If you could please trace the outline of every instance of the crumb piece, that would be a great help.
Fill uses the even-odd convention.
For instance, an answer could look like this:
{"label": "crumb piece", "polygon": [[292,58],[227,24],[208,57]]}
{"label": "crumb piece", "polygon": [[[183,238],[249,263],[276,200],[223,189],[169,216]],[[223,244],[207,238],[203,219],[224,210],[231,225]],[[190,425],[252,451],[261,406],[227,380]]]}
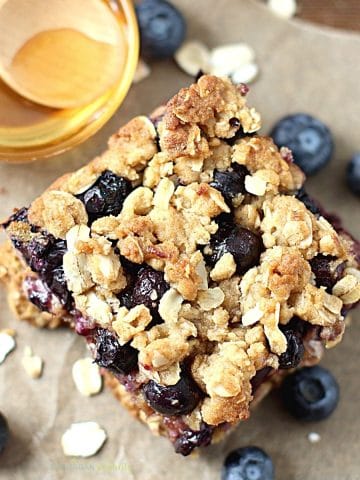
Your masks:
{"label": "crumb piece", "polygon": [[9,333],[1,332],[0,335],[0,365],[4,361],[7,355],[15,348],[16,344],[14,339],[13,336],[8,334]]}
{"label": "crumb piece", "polygon": [[136,84],[140,82],[149,76],[151,72],[149,65],[145,63],[142,59],[139,59],[139,60],[133,79],[133,83]]}
{"label": "crumb piece", "polygon": [[82,395],[87,396],[91,396],[96,394],[100,392],[102,387],[102,378],[100,374],[100,370],[97,364],[95,364],[91,358],[88,357],[77,360],[74,364],[72,368],[72,373],[73,379],[77,389]]}
{"label": "crumb piece", "polygon": [[95,455],[103,445],[107,437],[106,432],[95,422],[83,422],[72,424],[68,430],[62,435],[61,442],[63,451],[66,456],[89,457]]}
{"label": "crumb piece", "polygon": [[210,276],[213,281],[219,281],[228,279],[235,273],[236,269],[236,264],[233,256],[231,253],[227,252],[219,259],[210,273]]}
{"label": "crumb piece", "polygon": [[41,377],[43,368],[43,360],[38,356],[33,354],[33,352],[30,346],[25,346],[23,357],[21,361],[22,365],[29,376],[34,379]]}
{"label": "crumb piece", "polygon": [[321,438],[321,437],[318,433],[314,432],[310,432],[308,435],[308,438],[309,442],[313,444],[316,443],[320,442]]}
{"label": "crumb piece", "polygon": [[276,14],[281,17],[288,19],[293,17],[296,13],[297,9],[297,5],[296,0],[268,0],[268,7]]}

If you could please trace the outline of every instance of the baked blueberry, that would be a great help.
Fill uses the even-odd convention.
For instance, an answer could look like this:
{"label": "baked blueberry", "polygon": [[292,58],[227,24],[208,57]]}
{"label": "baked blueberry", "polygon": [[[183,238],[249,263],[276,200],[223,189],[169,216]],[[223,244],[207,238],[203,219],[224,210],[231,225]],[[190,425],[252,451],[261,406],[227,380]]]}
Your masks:
{"label": "baked blueberry", "polygon": [[9,430],[8,425],[6,419],[2,413],[0,413],[0,453],[3,451],[7,444],[9,437]]}
{"label": "baked blueberry", "polygon": [[360,196],[360,152],[356,154],[355,154],[352,159],[348,165],[347,170],[347,183],[349,187],[353,193]]}
{"label": "baked blueberry", "polygon": [[209,445],[211,443],[213,428],[203,422],[199,430],[197,431],[190,430],[192,429],[184,430],[182,433],[174,442],[175,452],[185,456],[189,455],[192,451],[195,448]]}
{"label": "baked blueberry", "polygon": [[260,448],[254,446],[250,446],[237,449],[233,451],[226,457],[222,471],[222,480],[274,480],[274,467],[271,458]]}
{"label": "baked blueberry", "polygon": [[143,391],[146,402],[157,412],[167,415],[181,415],[189,413],[195,408],[199,401],[201,394],[199,389],[193,379],[187,374],[183,373],[179,381],[175,385],[165,386],[159,384],[152,380],[143,386]]}
{"label": "baked blueberry", "polygon": [[121,346],[115,336],[109,331],[98,327],[94,337],[96,352],[95,361],[98,365],[109,369],[116,373],[127,374],[134,370],[137,366],[138,351],[128,344]]}
{"label": "baked blueberry", "polygon": [[329,371],[319,366],[304,368],[287,377],[284,382],[282,391],[284,402],[286,407],[292,415],[301,420],[308,421],[317,421],[322,420],[330,416],[337,406],[339,399],[339,387],[337,381]]}
{"label": "baked blueberry", "polygon": [[294,329],[290,329],[284,328],[283,331],[287,341],[287,347],[286,351],[279,356],[279,368],[285,369],[292,368],[296,367],[301,361],[303,357],[304,353],[304,348],[302,339],[300,333]]}
{"label": "baked blueberry", "polygon": [[119,214],[122,208],[123,202],[132,190],[132,186],[130,182],[124,178],[115,174],[110,171],[104,171],[95,183],[88,190],[77,196],[84,204],[89,217],[90,222],[91,222],[103,216],[113,215],[115,216]]}
{"label": "baked blueberry", "polygon": [[152,313],[156,313],[161,298],[169,288],[168,284],[164,279],[164,273],[157,271],[148,266],[145,266],[140,269],[134,284],[132,288],[129,300],[130,308],[142,304],[149,308]]}
{"label": "baked blueberry", "polygon": [[316,285],[319,287],[323,286],[330,292],[334,285],[338,281],[342,278],[344,271],[345,267],[345,263],[341,263],[335,267],[332,267],[331,262],[336,259],[333,257],[319,254],[310,260],[311,269],[315,276]]}
{"label": "baked blueberry", "polygon": [[258,264],[263,247],[261,237],[246,228],[239,227],[229,223],[225,222],[219,224],[218,231],[211,237],[209,248],[211,252],[210,254],[205,254],[207,261],[210,266],[214,266],[219,259],[226,253],[231,253],[233,256],[237,266],[237,271],[239,274],[243,274],[252,267]]}
{"label": "baked blueberry", "polygon": [[237,195],[246,193],[245,186],[245,177],[250,173],[245,166],[233,163],[230,170],[222,171],[216,170],[214,171],[213,180],[210,185],[220,191],[223,196],[227,202],[231,205],[231,200],[237,196]]}
{"label": "baked blueberry", "polygon": [[162,59],[172,57],[175,52],[180,46],[184,39],[186,31],[186,26],[185,21],[182,15],[175,7],[165,0],[142,0],[136,7],[136,12],[140,31],[141,41],[141,52],[143,56],[150,58]]}
{"label": "baked blueberry", "polygon": [[310,211],[315,215],[319,215],[321,214],[321,210],[319,206],[315,200],[307,193],[303,187],[296,193],[296,198],[302,202],[306,207],[309,211]]}
{"label": "baked blueberry", "polygon": [[322,168],[330,161],[334,148],[334,144],[332,135],[328,127],[318,119],[307,114],[299,113],[284,117],[274,126],[270,135],[278,147],[286,146],[292,150],[295,163],[308,175],[313,175]]}

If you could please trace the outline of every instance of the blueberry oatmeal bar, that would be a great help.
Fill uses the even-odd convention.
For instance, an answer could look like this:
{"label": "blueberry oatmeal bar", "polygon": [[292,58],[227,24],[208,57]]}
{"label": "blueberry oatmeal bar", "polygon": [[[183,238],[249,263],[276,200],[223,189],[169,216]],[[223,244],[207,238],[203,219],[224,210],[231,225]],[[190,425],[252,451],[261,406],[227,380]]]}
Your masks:
{"label": "blueberry oatmeal bar", "polygon": [[193,85],[181,91],[150,117],[136,117],[111,137],[106,151],[83,168],[58,180],[26,209],[17,210],[3,225],[26,267],[22,282],[23,293],[39,308],[67,321],[86,339],[96,362],[106,370],[107,382],[121,402],[154,432],[168,436],[178,452],[187,455],[197,446],[207,445],[241,420],[248,419],[250,406],[261,398],[273,384],[279,382],[288,369],[318,362],[324,348],[336,345],[344,334],[344,316],[360,299],[360,245],[319,207],[303,190],[304,175],[293,162],[290,150],[277,148],[270,138],[256,135],[260,125],[260,115],[246,104],[247,87],[233,85],[227,79],[204,75]]}

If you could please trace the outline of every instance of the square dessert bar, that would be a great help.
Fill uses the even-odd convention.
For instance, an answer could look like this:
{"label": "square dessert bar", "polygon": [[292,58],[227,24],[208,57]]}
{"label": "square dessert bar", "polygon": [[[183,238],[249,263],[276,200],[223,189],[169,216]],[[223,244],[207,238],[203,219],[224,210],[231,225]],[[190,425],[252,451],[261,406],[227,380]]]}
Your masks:
{"label": "square dessert bar", "polygon": [[187,455],[197,446],[207,445],[239,421],[248,418],[251,404],[260,399],[271,385],[279,382],[289,369],[318,362],[324,346],[331,347],[340,341],[345,327],[344,316],[360,299],[360,245],[303,190],[304,175],[293,162],[291,152],[286,148],[278,149],[271,139],[254,133],[260,128],[260,115],[246,104],[247,87],[233,85],[228,79],[202,75],[197,83],[181,91],[150,117],[136,117],[111,137],[106,151],[77,172],[63,176],[28,207],[17,211],[3,224],[9,237],[21,260],[23,272],[14,283],[36,307],[72,325],[77,333],[85,337],[96,362],[105,369],[108,383],[122,403],[154,432],[168,436],[178,452]]}

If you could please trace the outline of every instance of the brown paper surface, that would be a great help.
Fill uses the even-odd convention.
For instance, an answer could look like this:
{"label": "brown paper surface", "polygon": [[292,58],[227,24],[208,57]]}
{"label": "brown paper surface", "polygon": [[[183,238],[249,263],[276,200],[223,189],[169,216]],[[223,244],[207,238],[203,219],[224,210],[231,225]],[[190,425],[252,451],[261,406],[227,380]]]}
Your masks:
{"label": "brown paper surface", "polygon": [[[282,408],[276,391],[264,401],[248,422],[244,423],[222,443],[193,458],[183,458],[174,454],[167,440],[154,437],[122,409],[107,390],[92,398],[82,397],[73,384],[71,370],[73,362],[87,353],[83,340],[65,329],[54,331],[40,331],[14,320],[6,305],[4,293],[0,292],[0,324],[17,329],[17,347],[0,367],[0,410],[7,415],[13,438],[0,459],[0,479],[23,480],[72,480],[112,478],[146,480],[219,479],[222,462],[226,453],[239,446],[254,444],[262,447],[272,455],[276,466],[276,480],[360,480],[360,380],[358,368],[360,329],[360,312],[353,314],[353,323],[340,346],[326,354],[323,364],[331,368],[341,385],[341,403],[331,418],[319,424],[302,424],[290,418]],[[260,78],[252,87],[249,99],[262,113],[265,133],[275,120],[287,113],[301,111],[312,113],[324,120],[332,129],[336,140],[336,152],[332,164],[308,182],[309,191],[344,218],[346,227],[360,237],[360,202],[347,189],[344,178],[346,161],[355,150],[360,150],[359,132],[360,128],[359,102],[360,98],[360,35],[311,25],[298,20],[287,21],[276,18],[261,4],[251,0],[176,0],[189,22],[188,37],[201,39],[211,47],[230,42],[245,41],[254,47],[261,70]],[[192,80],[170,61],[154,64],[150,77],[132,88],[124,104],[113,118],[98,134],[76,149],[53,159],[27,165],[0,165],[0,218],[8,214],[14,206],[26,205],[53,180],[65,172],[79,167],[102,150],[109,135],[134,115],[148,112]],[[73,459],[63,456],[60,444],[61,435],[71,422],[95,420],[107,430],[108,440],[99,454],[89,459]],[[46,361],[42,379],[31,380],[20,365],[24,345],[29,345]],[[321,434],[321,441],[313,446],[306,437],[312,430]]]}

